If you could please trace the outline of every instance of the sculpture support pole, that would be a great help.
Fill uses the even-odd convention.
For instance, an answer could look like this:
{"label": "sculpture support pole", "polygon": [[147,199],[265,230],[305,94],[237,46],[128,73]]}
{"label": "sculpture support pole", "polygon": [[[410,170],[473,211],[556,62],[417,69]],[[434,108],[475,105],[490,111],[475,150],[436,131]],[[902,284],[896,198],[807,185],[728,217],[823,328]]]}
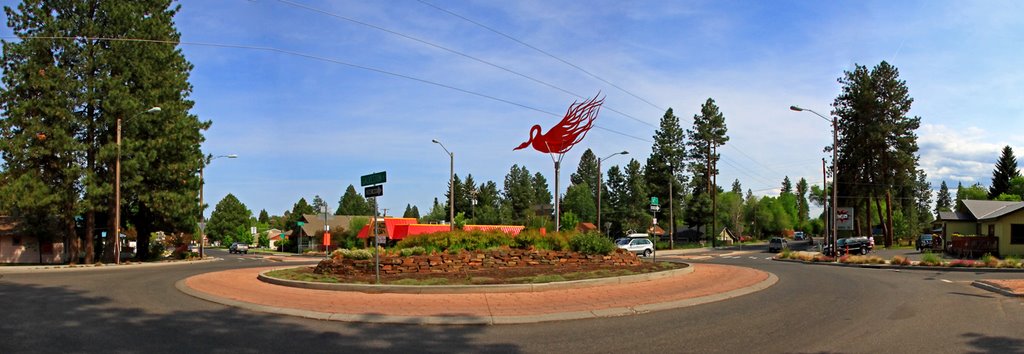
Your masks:
{"label": "sculpture support pole", "polygon": [[558,161],[555,161],[554,165],[555,171],[555,194],[554,192],[555,216],[556,232],[560,231],[560,213],[559,190],[559,175],[561,155]]}

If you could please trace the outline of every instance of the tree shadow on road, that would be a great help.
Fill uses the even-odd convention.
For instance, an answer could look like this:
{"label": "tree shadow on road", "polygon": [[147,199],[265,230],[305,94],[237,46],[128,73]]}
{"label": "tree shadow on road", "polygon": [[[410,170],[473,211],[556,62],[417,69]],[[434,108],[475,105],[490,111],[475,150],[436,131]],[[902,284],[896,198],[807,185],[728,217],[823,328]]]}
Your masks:
{"label": "tree shadow on road", "polygon": [[1024,339],[998,336],[988,336],[978,333],[965,333],[960,336],[970,339],[966,344],[972,347],[977,351],[970,351],[972,352],[1010,354],[1019,353],[1024,353]]}
{"label": "tree shadow on road", "polygon": [[89,295],[84,292],[63,286],[44,286],[9,283],[0,280],[0,302],[5,305],[0,311],[0,353],[57,352],[149,353],[172,352],[176,353],[341,352],[520,352],[519,347],[510,343],[491,344],[475,342],[473,337],[487,328],[482,326],[431,326],[360,324],[310,320],[257,313],[231,308],[208,310],[186,310],[167,313],[151,313],[130,304],[119,304],[106,297]]}

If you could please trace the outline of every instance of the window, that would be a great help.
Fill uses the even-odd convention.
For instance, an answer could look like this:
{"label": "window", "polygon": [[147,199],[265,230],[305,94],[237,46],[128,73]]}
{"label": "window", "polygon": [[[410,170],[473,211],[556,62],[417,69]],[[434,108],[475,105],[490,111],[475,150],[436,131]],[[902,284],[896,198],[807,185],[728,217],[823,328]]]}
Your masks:
{"label": "window", "polygon": [[1010,240],[1010,244],[1024,244],[1024,224],[1011,224]]}
{"label": "window", "polygon": [[995,236],[995,225],[993,224],[989,224],[988,227],[988,236],[993,237]]}

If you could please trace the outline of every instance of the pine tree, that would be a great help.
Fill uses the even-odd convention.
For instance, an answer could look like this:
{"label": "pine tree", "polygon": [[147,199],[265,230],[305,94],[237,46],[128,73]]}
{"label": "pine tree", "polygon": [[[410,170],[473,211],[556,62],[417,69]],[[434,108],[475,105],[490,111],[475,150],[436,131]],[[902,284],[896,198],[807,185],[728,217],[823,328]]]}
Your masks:
{"label": "pine tree", "polygon": [[[644,169],[645,175],[646,188],[651,196],[658,197],[664,203],[665,217],[658,219],[666,222],[659,223],[666,230],[671,230],[674,220],[668,220],[668,209],[680,210],[667,204],[671,201],[676,205],[682,205],[685,179],[682,175],[686,158],[685,132],[680,125],[678,117],[673,114],[673,110],[669,108],[661,118],[659,127],[653,137],[654,141],[651,154],[648,158]],[[676,213],[677,218],[683,213]],[[673,195],[669,195],[670,189]]]}
{"label": "pine tree", "polygon": [[350,184],[346,189],[346,191],[339,200],[339,206],[334,215],[357,215],[370,216],[373,212],[369,204],[365,198],[357,192],[354,186]]}
{"label": "pine tree", "polygon": [[1000,157],[996,164],[993,174],[992,181],[988,194],[989,199],[993,199],[1009,191],[1011,179],[1021,176],[1017,166],[1017,162],[1011,147],[1007,145],[1003,149]]}
{"label": "pine tree", "polygon": [[322,199],[319,195],[315,195],[313,199],[312,205],[311,205],[314,211],[319,214],[323,213],[328,210],[328,206],[327,202]]}
{"label": "pine tree", "polygon": [[596,201],[597,193],[597,181],[599,172],[598,169],[598,158],[591,149],[587,148],[582,155],[578,166],[576,172],[572,173],[570,177],[570,183],[574,185],[581,185],[585,183],[591,188],[591,195]]}
{"label": "pine tree", "polygon": [[839,206],[854,206],[862,212],[855,213],[858,219],[868,216],[868,212],[873,209],[879,214],[873,220],[884,220],[886,225],[884,243],[887,247],[893,245],[893,220],[884,209],[901,207],[882,203],[887,194],[906,195],[908,199],[894,198],[894,203],[914,205],[913,195],[918,167],[916,130],[920,125],[920,118],[907,116],[913,102],[905,81],[900,80],[898,69],[884,61],[871,69],[857,64],[853,71],[845,71],[838,81],[842,86],[842,92],[834,101],[832,114],[837,117],[838,154],[835,163],[838,171],[852,171],[845,173],[840,172],[834,184],[840,197]]}
{"label": "pine tree", "polygon": [[300,200],[295,204],[294,204],[290,214],[288,216],[286,226],[286,230],[294,230],[298,227],[297,223],[303,220],[304,215],[316,214],[317,212],[304,198],[300,198]]}
{"label": "pine tree", "polygon": [[419,219],[420,217],[420,213],[417,206],[413,205],[412,208],[411,213],[409,217]]}
{"label": "pine tree", "polygon": [[721,156],[717,153],[717,147],[724,145],[729,139],[726,134],[727,130],[724,117],[713,99],[708,98],[701,108],[701,113],[694,116],[692,128],[687,130],[687,156],[689,164],[691,195],[686,206],[685,219],[690,226],[707,225],[713,221],[711,187],[714,177],[718,173],[716,165]]}
{"label": "pine tree", "polygon": [[[69,254],[78,254],[80,243],[75,231],[74,213],[81,207],[82,177],[84,172],[80,162],[82,145],[78,138],[84,122],[73,113],[78,101],[74,98],[78,85],[74,78],[74,67],[67,64],[71,59],[70,53],[63,50],[74,44],[67,40],[46,40],[29,38],[16,42],[3,41],[3,83],[0,93],[2,116],[0,120],[0,153],[4,158],[3,182],[0,186],[0,194],[11,196],[6,204],[7,209],[15,211],[24,219],[22,231],[47,243],[61,237],[69,248]],[[40,3],[24,3],[17,11],[5,6],[9,24],[16,36],[64,36],[61,26],[70,26],[68,19],[48,10],[47,5]],[[71,257],[71,263],[77,263],[77,257]]]}
{"label": "pine tree", "polygon": [[407,204],[407,205],[403,213],[403,218],[408,218],[413,217],[412,214],[412,208],[411,204]]}
{"label": "pine tree", "polygon": [[[134,225],[138,235],[138,258],[147,259],[150,233],[154,231],[194,231],[200,210],[198,203],[198,171],[205,162],[199,147],[203,139],[201,132],[210,126],[189,113],[194,103],[187,98],[191,90],[188,78],[191,67],[175,44],[180,38],[172,20],[179,8],[167,0],[149,0],[130,2],[98,2],[76,6],[48,1],[25,1],[17,9],[5,8],[15,34],[26,38],[17,43],[5,43],[5,83],[6,89],[21,90],[17,86],[29,83],[39,89],[44,82],[24,75],[8,75],[16,70],[26,69],[22,48],[31,48],[33,55],[51,54],[47,66],[31,68],[31,72],[59,84],[59,91],[52,91],[65,105],[61,112],[46,112],[53,125],[25,127],[54,137],[48,149],[55,150],[54,158],[72,159],[64,171],[76,174],[77,192],[73,201],[66,192],[68,184],[50,184],[66,190],[53,192],[63,198],[61,212],[66,223],[81,211],[85,214],[86,261],[91,262],[96,213],[105,211],[112,230],[114,167],[117,160],[116,127],[119,118],[122,122],[122,168],[121,184],[123,225]],[[22,112],[13,106],[4,108],[7,114],[32,116],[33,112]],[[109,38],[146,38],[154,42],[120,41]],[[158,114],[139,114],[156,105],[162,108]],[[75,251],[77,236],[69,236],[71,251]],[[73,37],[77,39],[46,39],[38,37]],[[38,110],[57,106],[36,105]],[[108,259],[113,261],[113,252],[108,252]]]}
{"label": "pine tree", "polygon": [[945,211],[951,211],[952,203],[952,198],[949,190],[947,186],[945,181],[941,181],[940,187],[936,201],[935,213],[936,218],[940,212]]}
{"label": "pine tree", "polygon": [[270,220],[270,219],[269,215],[265,209],[261,209],[261,210],[258,217],[258,222],[262,224],[269,224]]}
{"label": "pine tree", "polygon": [[797,217],[797,225],[801,228],[805,228],[809,218],[809,207],[807,193],[809,192],[808,183],[805,178],[801,178],[798,182],[796,187],[797,195],[798,212]]}
{"label": "pine tree", "polygon": [[524,222],[528,214],[532,212],[531,209],[534,205],[536,194],[533,188],[532,179],[527,169],[514,164],[510,169],[509,173],[505,176],[503,188],[503,198],[504,204],[503,208],[506,208],[510,218],[509,222]]}

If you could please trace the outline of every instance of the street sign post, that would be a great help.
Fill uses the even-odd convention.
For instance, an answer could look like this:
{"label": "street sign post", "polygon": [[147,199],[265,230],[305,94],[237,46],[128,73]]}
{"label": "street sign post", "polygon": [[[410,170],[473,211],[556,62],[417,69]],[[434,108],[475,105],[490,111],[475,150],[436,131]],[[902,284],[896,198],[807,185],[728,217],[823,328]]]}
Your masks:
{"label": "street sign post", "polygon": [[381,185],[376,185],[374,186],[370,186],[365,188],[364,191],[364,196],[368,198],[376,197],[384,195],[383,194],[383,186]]}
{"label": "street sign post", "polygon": [[379,172],[361,176],[361,186],[366,186],[380,184],[386,182],[386,171]]}

